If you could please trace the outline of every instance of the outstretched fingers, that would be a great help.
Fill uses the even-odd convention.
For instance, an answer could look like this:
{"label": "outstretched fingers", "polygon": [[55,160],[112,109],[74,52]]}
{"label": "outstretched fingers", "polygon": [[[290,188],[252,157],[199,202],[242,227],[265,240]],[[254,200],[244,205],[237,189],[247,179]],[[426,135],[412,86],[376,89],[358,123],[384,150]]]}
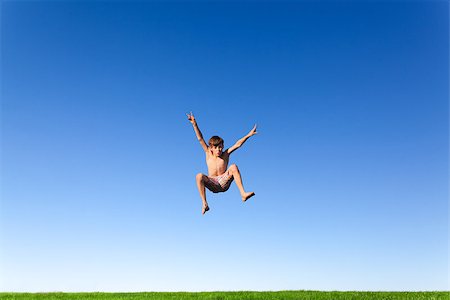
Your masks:
{"label": "outstretched fingers", "polygon": [[188,113],[186,113],[188,120],[192,122],[194,119],[195,121],[195,119],[192,112]]}
{"label": "outstretched fingers", "polygon": [[256,123],[250,132],[251,135],[253,135],[257,134],[257,130],[256,132],[257,128],[257,124]]}

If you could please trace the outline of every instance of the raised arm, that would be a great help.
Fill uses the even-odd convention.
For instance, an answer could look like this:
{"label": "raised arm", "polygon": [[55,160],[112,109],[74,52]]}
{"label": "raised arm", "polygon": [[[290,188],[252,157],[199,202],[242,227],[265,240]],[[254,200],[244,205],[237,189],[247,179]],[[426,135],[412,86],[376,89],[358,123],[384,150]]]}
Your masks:
{"label": "raised arm", "polygon": [[226,150],[227,153],[230,154],[234,151],[239,148],[244,144],[247,139],[256,134],[257,134],[256,129],[257,128],[256,124],[255,124],[252,130],[245,136],[237,141],[233,146]]}
{"label": "raised arm", "polygon": [[192,113],[192,112],[189,114],[187,114],[188,119],[191,123],[192,124],[197,138],[204,151],[206,152],[208,147],[207,146],[203,138],[203,136]]}

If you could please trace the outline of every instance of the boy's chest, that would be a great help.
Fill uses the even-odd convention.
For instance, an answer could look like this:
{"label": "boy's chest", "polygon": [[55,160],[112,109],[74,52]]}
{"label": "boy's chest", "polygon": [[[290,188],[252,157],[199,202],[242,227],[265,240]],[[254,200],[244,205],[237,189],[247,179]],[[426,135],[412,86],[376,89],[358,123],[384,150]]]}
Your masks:
{"label": "boy's chest", "polygon": [[207,164],[213,166],[226,166],[228,163],[228,157],[220,157],[208,156],[206,159]]}

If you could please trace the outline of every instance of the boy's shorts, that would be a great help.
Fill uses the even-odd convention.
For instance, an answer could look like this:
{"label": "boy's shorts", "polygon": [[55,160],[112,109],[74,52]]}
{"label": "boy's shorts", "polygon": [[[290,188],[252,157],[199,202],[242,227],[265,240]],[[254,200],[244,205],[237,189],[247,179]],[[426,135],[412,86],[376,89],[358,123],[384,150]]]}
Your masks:
{"label": "boy's shorts", "polygon": [[215,193],[224,192],[228,190],[233,180],[233,175],[231,175],[228,169],[224,174],[217,176],[205,176],[204,183],[206,188],[208,188],[211,192]]}

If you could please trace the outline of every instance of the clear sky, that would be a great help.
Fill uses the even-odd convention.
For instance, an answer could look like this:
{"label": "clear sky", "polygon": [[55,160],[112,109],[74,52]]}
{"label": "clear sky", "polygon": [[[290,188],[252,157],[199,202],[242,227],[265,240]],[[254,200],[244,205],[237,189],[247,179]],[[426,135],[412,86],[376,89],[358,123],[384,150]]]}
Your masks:
{"label": "clear sky", "polygon": [[[0,291],[181,291],[318,289],[322,290],[448,290],[448,157],[449,5],[447,1],[293,2],[211,2],[1,1],[1,171]],[[204,155],[185,114],[192,110],[205,137],[218,134],[229,147],[257,123],[259,133],[233,154],[230,161],[239,165],[246,188],[257,195],[243,205],[235,184],[223,194],[207,194],[211,210],[203,217],[194,175],[207,172]]]}

